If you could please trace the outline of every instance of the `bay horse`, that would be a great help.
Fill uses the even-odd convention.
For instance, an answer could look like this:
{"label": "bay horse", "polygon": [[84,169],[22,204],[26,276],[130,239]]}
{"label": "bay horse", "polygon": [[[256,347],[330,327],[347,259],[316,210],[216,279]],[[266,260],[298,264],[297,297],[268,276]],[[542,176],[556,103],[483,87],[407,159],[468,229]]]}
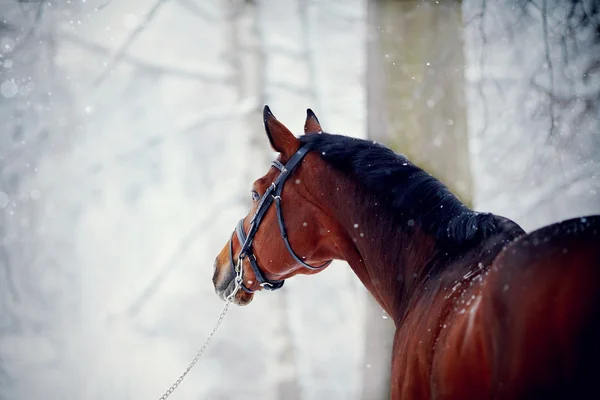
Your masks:
{"label": "bay horse", "polygon": [[381,145],[370,141],[322,132],[318,118],[308,109],[303,135],[296,137],[265,107],[263,114],[266,134],[273,149],[279,154],[269,171],[251,185],[252,207],[214,262],[213,281],[216,293],[225,300],[230,294],[235,305],[247,305],[260,289],[275,290],[281,288],[285,280],[297,274],[313,274],[323,270],[333,260],[345,260],[395,324],[390,386],[392,399],[480,399],[598,398],[600,344],[600,216],[589,216],[558,222],[527,234],[517,223],[496,214],[475,212],[463,204],[445,185],[404,157]]}

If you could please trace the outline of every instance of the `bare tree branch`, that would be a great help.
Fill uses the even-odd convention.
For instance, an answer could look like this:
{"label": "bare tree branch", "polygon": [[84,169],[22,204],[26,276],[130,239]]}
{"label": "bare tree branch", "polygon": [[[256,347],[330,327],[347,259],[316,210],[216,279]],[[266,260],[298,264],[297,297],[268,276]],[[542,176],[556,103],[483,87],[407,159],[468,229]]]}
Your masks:
{"label": "bare tree branch", "polygon": [[[176,249],[171,254],[159,269],[157,273],[129,306],[127,307],[125,312],[129,318],[135,318],[144,307],[160,290],[166,280],[180,263],[184,256],[199,237],[204,233],[211,230],[211,220],[214,224],[215,219],[212,212],[206,212],[201,220],[198,221],[191,229],[180,241]],[[221,207],[227,208],[238,200],[231,199],[223,203]]]}
{"label": "bare tree branch", "polygon": [[479,134],[482,135],[487,131],[489,122],[489,111],[483,87],[486,80],[484,75],[485,63],[485,52],[487,44],[487,40],[484,23],[486,11],[486,0],[482,0],[481,17],[479,24],[479,28],[481,39],[481,49],[479,63],[480,70],[480,74],[481,78],[477,85],[477,91],[481,99],[483,108],[483,126]]}
{"label": "bare tree branch", "polygon": [[110,74],[114,68],[122,59],[129,48],[135,41],[157,14],[161,7],[170,0],[157,0],[145,17],[143,21],[132,31],[118,49],[107,62],[105,68],[97,78],[94,83],[96,86],[102,83]]}
{"label": "bare tree branch", "polygon": [[254,20],[253,29],[256,38],[258,38],[258,46],[257,51],[259,55],[259,59],[262,63],[259,69],[258,80],[259,104],[268,104],[267,84],[268,85],[266,62],[268,58],[267,53],[267,44],[264,31],[264,25],[262,20],[263,16],[259,9],[261,4],[255,4],[252,16]]}
{"label": "bare tree branch", "polygon": [[208,10],[206,5],[202,6],[190,0],[178,0],[179,4],[188,11],[196,16],[201,18],[208,22],[214,22],[216,23],[219,16],[216,14],[215,10]]}
{"label": "bare tree branch", "polygon": [[[121,60],[151,73],[171,75],[187,79],[196,80],[213,84],[233,84],[232,78],[226,75],[218,75],[211,72],[195,71],[186,70],[171,66],[165,67],[150,63],[124,53]],[[61,39],[72,43],[93,52],[104,55],[110,54],[111,50],[103,46],[86,40],[74,35],[68,34],[61,34]]]}
{"label": "bare tree branch", "polygon": [[[45,2],[42,1],[37,8],[34,18],[28,31],[20,40],[15,46],[13,50],[13,53],[20,51],[31,39],[35,34],[39,26],[43,16],[44,12]],[[22,8],[24,12],[26,11]]]}
{"label": "bare tree branch", "polygon": [[238,96],[241,97],[244,95],[244,91],[241,56],[242,52],[238,22],[237,23],[238,16],[242,14],[244,5],[233,2],[228,9],[227,18],[227,22],[229,26],[231,41],[230,45],[231,49],[228,53],[227,61],[229,61],[234,72],[234,76],[235,86],[238,92]]}
{"label": "bare tree branch", "polygon": [[112,1],[113,0],[106,0],[105,2],[96,7],[95,11],[99,11],[103,9],[109,5]]}
{"label": "bare tree branch", "polygon": [[279,54],[292,58],[296,58],[301,57],[303,56],[303,52],[293,48],[284,46],[280,44],[274,43],[270,43],[269,46],[269,51],[274,54]]}
{"label": "bare tree branch", "polygon": [[5,280],[8,291],[15,302],[20,302],[20,297],[19,292],[16,285],[12,267],[11,267],[6,250],[4,245],[0,245],[0,267],[3,267],[4,270]]}
{"label": "bare tree branch", "polygon": [[[551,180],[550,182],[555,183],[543,189],[541,194],[528,197],[536,199],[533,203],[522,208],[526,213],[530,210],[534,210],[546,204],[555,200],[555,193],[563,193],[572,186],[585,181],[593,182],[596,179],[598,171],[598,164],[586,164],[575,169],[567,170],[563,169],[564,174],[562,179]],[[526,214],[525,214],[518,216],[515,219],[525,218]]]}
{"label": "bare tree branch", "polygon": [[[358,15],[352,15],[352,13],[348,13],[341,10],[346,3],[342,2],[330,2],[322,2],[319,7],[320,12],[325,13],[329,17],[331,17],[339,22],[345,23],[346,25],[355,23],[361,20],[361,17]],[[341,4],[343,7],[336,6],[336,4]],[[308,5],[305,7],[308,8]]]}
{"label": "bare tree branch", "polygon": [[587,84],[591,78],[592,75],[596,73],[600,72],[600,60],[595,60],[587,67],[583,73],[582,77],[582,81]]}
{"label": "bare tree branch", "polygon": [[[543,29],[545,52],[546,61],[547,65],[550,89],[550,91],[553,95],[554,91],[554,79],[553,66],[550,54],[550,49],[548,29],[547,6],[546,0],[542,0],[542,6],[541,13]],[[550,121],[551,127],[550,125],[549,139],[554,136],[556,120],[555,119],[554,102],[550,101],[549,106]]]}
{"label": "bare tree branch", "polygon": [[[144,307],[160,290],[166,280],[179,264],[183,257],[201,234],[211,229],[210,221],[215,221],[212,213],[207,212],[203,218],[194,225],[188,233],[180,241],[177,247],[162,265],[156,274],[145,287],[130,305],[126,308],[125,313],[129,318],[133,318],[141,312]],[[199,126],[216,119],[235,116],[236,114],[245,115],[256,106],[254,101],[245,100],[237,105],[232,110],[215,109],[207,110],[201,118],[186,128],[179,132],[179,134],[185,134],[196,130]],[[148,147],[145,146],[139,149],[130,151],[125,154],[115,157],[117,158],[129,157]],[[220,207],[226,207],[239,202],[239,198],[235,197],[225,201]],[[155,146],[154,142],[146,141],[146,145]],[[161,137],[156,139],[161,141],[165,139]]]}
{"label": "bare tree branch", "polygon": [[310,89],[301,85],[294,84],[286,81],[271,81],[269,85],[270,87],[285,90],[297,94],[305,95],[306,94],[312,95]]}
{"label": "bare tree branch", "polygon": [[[224,119],[231,119],[238,118],[245,115],[251,110],[257,109],[257,103],[255,98],[247,98],[240,102],[230,107],[225,107],[221,106],[208,109],[202,112],[194,122],[174,134],[170,132],[167,134],[162,133],[148,137],[142,142],[140,146],[126,150],[106,159],[102,159],[91,163],[86,167],[81,175],[76,176],[68,182],[64,182],[67,186],[75,187],[81,184],[88,179],[104,170],[108,165],[127,162],[137,157],[142,156],[144,152],[157,147],[168,141],[182,135],[186,135],[197,131],[197,129],[207,124]],[[60,186],[55,186],[44,190],[45,195],[49,195],[55,190],[60,190]]]}
{"label": "bare tree branch", "polygon": [[318,110],[322,109],[317,91],[320,86],[318,80],[318,76],[316,68],[316,61],[313,52],[313,47],[311,44],[310,32],[312,31],[311,26],[311,19],[309,14],[311,9],[310,5],[307,0],[301,0],[298,2],[299,6],[299,12],[301,16],[302,28],[302,34],[303,56],[308,68],[308,82],[306,83],[307,91],[310,97],[310,101],[314,103],[314,107]]}

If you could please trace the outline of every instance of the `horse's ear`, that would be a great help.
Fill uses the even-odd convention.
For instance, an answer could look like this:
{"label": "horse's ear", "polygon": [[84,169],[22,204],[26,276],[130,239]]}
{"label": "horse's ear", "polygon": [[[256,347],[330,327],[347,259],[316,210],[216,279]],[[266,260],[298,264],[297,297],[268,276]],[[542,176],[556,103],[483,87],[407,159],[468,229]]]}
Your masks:
{"label": "horse's ear", "polygon": [[300,145],[300,141],[295,137],[291,131],[275,118],[269,107],[265,105],[263,112],[263,116],[266,133],[273,149],[277,152],[281,153],[286,156],[289,157],[299,149]]}
{"label": "horse's ear", "polygon": [[304,132],[305,134],[314,133],[322,133],[322,129],[320,125],[319,121],[317,117],[311,109],[307,109],[307,114],[305,123],[304,128]]}

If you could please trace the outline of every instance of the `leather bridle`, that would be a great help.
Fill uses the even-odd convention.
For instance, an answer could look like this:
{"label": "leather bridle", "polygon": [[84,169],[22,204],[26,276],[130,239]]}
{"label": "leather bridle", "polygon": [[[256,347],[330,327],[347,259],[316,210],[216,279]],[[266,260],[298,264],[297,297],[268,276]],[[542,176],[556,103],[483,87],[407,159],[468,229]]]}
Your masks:
{"label": "leather bridle", "polygon": [[278,224],[283,241],[289,253],[295,261],[304,267],[313,270],[318,270],[330,264],[332,260],[326,262],[319,266],[311,266],[298,257],[290,245],[286,229],[283,218],[281,204],[282,202],[281,195],[285,181],[289,178],[294,170],[307,154],[309,150],[307,146],[303,146],[294,153],[285,165],[276,160],[272,162],[272,166],[278,169],[281,173],[262,196],[259,203],[256,211],[250,223],[248,234],[245,233],[243,224],[245,219],[240,220],[236,227],[234,234],[237,234],[238,240],[241,246],[237,264],[234,264],[233,247],[233,236],[230,242],[229,250],[230,254],[230,263],[233,270],[236,275],[236,281],[245,292],[250,293],[254,292],[245,286],[242,279],[243,259],[247,258],[252,269],[261,287],[271,291],[281,288],[284,284],[284,280],[269,280],[264,274],[259,267],[252,248],[252,244],[261,222],[264,216],[273,202],[275,200]]}

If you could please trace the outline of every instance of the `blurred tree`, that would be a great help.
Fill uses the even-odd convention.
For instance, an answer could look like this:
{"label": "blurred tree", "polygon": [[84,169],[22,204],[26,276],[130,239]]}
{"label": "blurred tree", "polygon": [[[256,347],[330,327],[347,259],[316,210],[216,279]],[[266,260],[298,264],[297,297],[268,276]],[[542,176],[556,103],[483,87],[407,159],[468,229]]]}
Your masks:
{"label": "blurred tree", "polygon": [[[265,73],[267,58],[269,53],[261,25],[261,4],[250,0],[232,0],[228,12],[231,51],[230,62],[234,70],[237,93],[240,102],[250,101],[255,105],[244,116],[244,122],[249,132],[250,153],[255,161],[254,168],[249,168],[245,171],[247,176],[244,181],[251,182],[264,173],[265,167],[273,160],[273,152],[266,137],[262,120],[262,106],[268,103],[266,98],[267,86]],[[271,307],[271,318],[278,323],[273,326],[273,340],[270,347],[274,350],[275,356],[271,367],[277,371],[273,390],[277,393],[275,397],[293,400],[301,399],[302,393],[298,373],[298,367],[293,346],[293,339],[288,315],[290,314],[287,293],[283,292]],[[241,201],[249,207],[251,206],[250,196],[246,196]]]}
{"label": "blurred tree", "polygon": [[465,0],[463,4],[467,61],[469,124],[473,154],[475,189],[474,196],[476,207],[505,215],[516,220],[528,230],[562,219],[600,212],[600,36],[600,4],[595,0],[515,0],[508,2],[487,2],[483,0]]}
{"label": "blurred tree", "polygon": [[[471,204],[471,182],[465,110],[461,3],[455,2],[379,0],[370,0],[368,7],[368,25],[367,78],[368,138],[381,142],[404,155],[442,181],[467,204]],[[382,318],[383,311],[375,301],[370,298],[364,360],[367,366],[365,370],[363,399],[381,399],[389,397],[389,374],[394,327],[391,321]]]}
{"label": "blurred tree", "polygon": [[[0,1],[0,19],[11,28],[0,35],[1,52],[0,84],[6,84],[0,108],[2,132],[12,123],[22,128],[21,137],[0,136],[1,161],[0,210],[2,249],[8,252],[15,290],[6,290],[3,265],[0,269],[0,307],[11,311],[1,314],[0,374],[11,373],[13,390],[0,379],[0,398],[38,398],[37,392],[66,398],[143,397],[180,368],[184,356],[192,351],[198,330],[214,323],[203,318],[217,301],[208,281],[197,286],[191,282],[209,271],[195,266],[177,274],[170,273],[193,255],[204,261],[214,256],[220,222],[250,201],[249,192],[238,185],[264,173],[272,156],[262,126],[259,106],[268,103],[276,107],[276,115],[300,128],[304,108],[313,106],[324,120],[337,117],[339,122],[327,124],[345,132],[361,112],[362,96],[357,78],[363,61],[359,46],[344,45],[362,42],[362,0],[316,3],[309,0],[235,1],[184,0],[122,1]],[[187,390],[210,399],[261,393],[270,398],[353,398],[359,384],[354,347],[362,320],[362,311],[337,300],[341,294],[354,294],[354,283],[328,271],[304,298],[293,294],[293,285],[272,300],[259,300],[232,319],[229,313],[227,325],[194,371],[205,379],[186,379]],[[11,45],[28,38],[29,47],[17,56]],[[29,96],[20,78],[30,76],[35,86]],[[197,305],[192,299],[198,288],[209,298]],[[183,328],[171,319],[194,315]],[[64,307],[66,297],[77,300],[78,309]],[[314,313],[315,306],[333,302],[326,312]],[[239,181],[230,174],[234,166],[246,176]],[[24,110],[21,120],[13,119],[19,106]],[[332,111],[320,111],[323,97]],[[228,385],[231,376],[239,377],[237,386]],[[254,361],[240,363],[240,355]],[[254,168],[247,161],[251,151]],[[233,200],[238,189],[241,200]]]}
{"label": "blurred tree", "polygon": [[[42,154],[60,146],[60,142],[55,134],[59,130],[64,132],[71,121],[69,98],[60,79],[55,73],[54,19],[56,8],[51,1],[16,1],[0,1],[0,287],[0,339],[13,340],[21,335],[43,336],[60,322],[53,311],[64,305],[62,296],[50,287],[43,288],[36,284],[35,277],[54,272],[61,267],[49,260],[43,260],[38,251],[46,245],[37,219],[43,195],[32,183],[32,178],[37,172],[37,162]],[[10,358],[3,353],[12,349],[5,347],[0,348],[0,399],[15,398],[13,390],[24,370],[31,370],[47,360],[20,360],[9,363]],[[38,306],[46,312],[32,312]],[[9,371],[15,376],[9,377]]]}

